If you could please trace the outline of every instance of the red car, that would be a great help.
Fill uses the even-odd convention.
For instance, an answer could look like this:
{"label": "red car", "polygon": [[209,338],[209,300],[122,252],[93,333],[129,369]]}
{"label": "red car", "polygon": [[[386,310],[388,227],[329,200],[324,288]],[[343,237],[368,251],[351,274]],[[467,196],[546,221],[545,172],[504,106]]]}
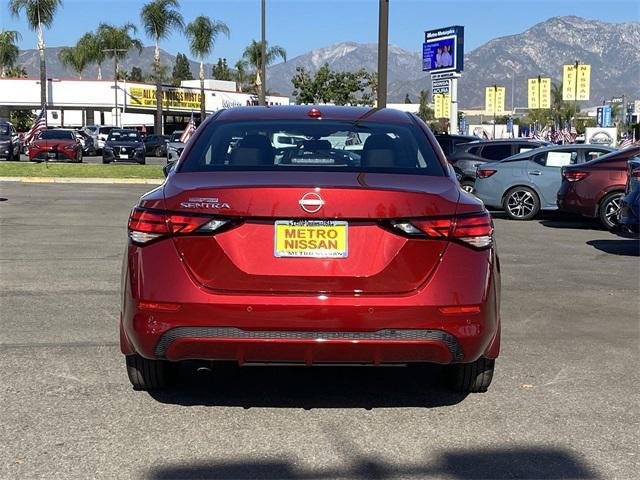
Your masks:
{"label": "red car", "polygon": [[251,365],[256,363],[389,365],[431,362],[448,366],[452,386],[463,392],[485,391],[490,384],[500,345],[500,278],[491,218],[479,200],[461,190],[432,133],[416,116],[394,110],[323,106],[245,107],[222,111],[208,118],[198,129],[177,163],[170,167],[164,185],[144,195],[129,216],[127,249],[122,273],[121,348],[135,389],[154,389],[168,386],[177,362],[190,359]]}
{"label": "red car", "polygon": [[82,162],[82,146],[72,130],[60,129],[51,129],[40,132],[36,139],[30,144],[28,152],[30,161],[63,161]]}
{"label": "red car", "polygon": [[603,225],[610,230],[617,226],[621,200],[624,195],[627,178],[628,160],[640,154],[640,147],[633,147],[608,154],[591,161],[582,164],[563,167],[562,172],[563,180],[557,196],[557,202],[559,209],[589,217],[598,217]]}

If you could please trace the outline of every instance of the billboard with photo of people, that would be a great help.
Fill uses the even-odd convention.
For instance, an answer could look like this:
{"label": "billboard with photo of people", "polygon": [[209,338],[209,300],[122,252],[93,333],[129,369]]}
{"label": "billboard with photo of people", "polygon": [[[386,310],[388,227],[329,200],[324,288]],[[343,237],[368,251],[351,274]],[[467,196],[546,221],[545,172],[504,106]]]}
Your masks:
{"label": "billboard with photo of people", "polygon": [[425,41],[423,44],[423,71],[452,71],[459,72],[463,70],[463,37],[464,27],[460,26],[453,26],[441,29],[425,32]]}

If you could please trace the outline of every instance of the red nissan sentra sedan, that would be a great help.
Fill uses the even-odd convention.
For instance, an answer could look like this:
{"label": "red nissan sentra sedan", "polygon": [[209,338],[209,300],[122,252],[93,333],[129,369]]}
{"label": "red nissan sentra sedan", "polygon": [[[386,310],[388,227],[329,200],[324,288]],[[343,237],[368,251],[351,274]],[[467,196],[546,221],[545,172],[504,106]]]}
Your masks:
{"label": "red nissan sentra sedan", "polygon": [[427,363],[446,364],[453,388],[466,392],[484,392],[490,384],[500,344],[500,277],[491,219],[481,202],[461,190],[432,133],[416,116],[394,110],[323,106],[244,107],[222,111],[208,118],[199,128],[162,186],[144,195],[131,213],[128,225],[129,240],[122,275],[121,348],[126,357],[129,377],[136,390],[169,387],[177,361],[191,359],[249,364],[280,363],[308,365],[337,363],[373,365]]}

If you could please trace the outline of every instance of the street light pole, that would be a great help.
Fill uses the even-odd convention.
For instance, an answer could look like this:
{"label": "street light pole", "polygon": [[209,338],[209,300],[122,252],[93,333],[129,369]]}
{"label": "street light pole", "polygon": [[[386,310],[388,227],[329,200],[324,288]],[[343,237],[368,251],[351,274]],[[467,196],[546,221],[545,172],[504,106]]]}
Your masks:
{"label": "street light pole", "polygon": [[378,47],[378,75],[377,98],[377,108],[385,108],[387,101],[387,73],[388,51],[388,16],[389,0],[379,0],[379,24]]}
{"label": "street light pole", "polygon": [[114,125],[117,127],[122,126],[118,124],[118,69],[118,53],[121,53],[129,51],[126,49],[103,49],[104,53],[112,54],[114,59],[114,103],[115,107],[114,112],[114,116],[115,120]]}
{"label": "street light pole", "polygon": [[266,105],[266,0],[261,0],[261,41],[260,66],[261,84],[259,88],[259,104],[263,106]]}

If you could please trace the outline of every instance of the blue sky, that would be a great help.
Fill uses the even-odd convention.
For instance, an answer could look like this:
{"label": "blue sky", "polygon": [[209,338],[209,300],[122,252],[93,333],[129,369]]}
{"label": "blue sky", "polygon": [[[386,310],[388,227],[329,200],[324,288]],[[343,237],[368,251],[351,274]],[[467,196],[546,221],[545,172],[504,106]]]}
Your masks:
{"label": "blue sky", "polygon": [[[525,1],[481,0],[470,1],[440,0],[390,0],[389,42],[409,50],[420,51],[424,30],[456,24],[465,25],[466,51],[470,50],[495,37],[520,33],[535,24],[557,15],[574,15],[611,22],[639,21],[640,17],[640,2],[636,0],[546,0]],[[316,48],[344,41],[367,43],[377,41],[378,0],[267,0],[267,36],[269,43],[284,46],[290,58]],[[85,32],[93,29],[102,21],[117,24],[128,22],[138,23],[140,7],[146,2],[138,0],[65,0],[52,29],[45,33],[46,46],[60,46],[73,44]],[[243,49],[252,38],[260,39],[260,0],[181,0],[181,10],[187,22],[201,13],[225,22],[231,28],[231,39],[220,38],[210,60],[214,60],[219,56],[227,58],[232,65],[241,55]],[[8,0],[0,0],[0,28],[18,30],[22,35],[20,48],[36,48],[36,34],[27,29],[24,19],[12,18],[8,11]],[[183,52],[188,54],[188,42],[180,35],[174,35],[162,44],[162,48],[172,53]],[[153,43],[138,31],[145,44]]]}

